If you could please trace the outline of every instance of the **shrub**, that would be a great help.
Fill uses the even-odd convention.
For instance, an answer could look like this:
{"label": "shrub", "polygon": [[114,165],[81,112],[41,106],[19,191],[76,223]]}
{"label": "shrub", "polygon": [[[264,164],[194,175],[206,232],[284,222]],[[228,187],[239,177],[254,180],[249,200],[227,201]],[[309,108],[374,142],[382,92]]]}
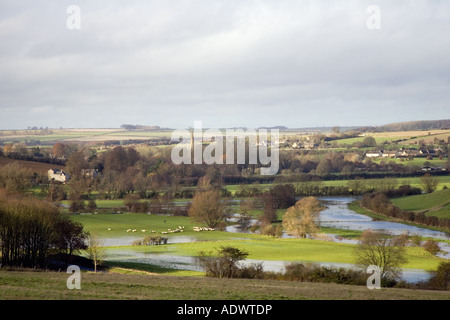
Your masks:
{"label": "shrub", "polygon": [[417,234],[413,234],[411,237],[411,241],[414,246],[420,246],[421,244],[422,238],[421,236]]}
{"label": "shrub", "polygon": [[342,268],[336,268],[316,265],[297,263],[291,263],[285,267],[285,271],[282,277],[285,280],[308,282],[322,282],[355,285],[365,285],[367,280],[367,274],[359,270]]}
{"label": "shrub", "polygon": [[84,200],[72,200],[70,204],[69,210],[73,213],[81,211],[85,209],[85,205]]}
{"label": "shrub", "polygon": [[431,277],[428,281],[427,286],[429,289],[442,290],[450,290],[450,262],[441,262],[438,267],[436,272],[432,272],[432,276]]}
{"label": "shrub", "polygon": [[158,235],[154,236],[145,236],[143,240],[142,241],[142,245],[154,245],[167,244],[168,238],[162,237]]}
{"label": "shrub", "polygon": [[235,278],[256,279],[264,279],[263,263],[255,263],[248,266],[243,266],[238,268],[235,272],[233,277]]}
{"label": "shrub", "polygon": [[218,257],[212,257],[210,253],[200,252],[199,260],[204,266],[206,270],[206,275],[209,276],[221,278],[232,278],[239,274],[239,268],[237,264],[240,261],[245,259],[248,255],[248,253],[237,248],[229,246],[221,246],[218,250]]}
{"label": "shrub", "polygon": [[271,224],[266,224],[261,227],[260,232],[261,235],[266,235],[276,237],[281,237],[282,233],[282,227],[279,225],[276,226]]}
{"label": "shrub", "polygon": [[441,251],[441,249],[436,241],[432,240],[428,240],[423,244],[423,248],[427,251],[434,255],[435,255]]}

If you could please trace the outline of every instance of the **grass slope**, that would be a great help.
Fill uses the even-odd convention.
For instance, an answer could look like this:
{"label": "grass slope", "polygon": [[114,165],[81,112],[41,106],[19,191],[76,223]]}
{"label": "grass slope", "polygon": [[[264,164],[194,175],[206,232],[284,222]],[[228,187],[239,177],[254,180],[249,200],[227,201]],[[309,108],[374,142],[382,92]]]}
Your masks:
{"label": "grass slope", "polygon": [[450,218],[450,189],[446,189],[442,190],[439,190],[429,194],[424,194],[391,199],[391,202],[398,207],[405,210],[414,211],[426,211],[426,215],[431,215],[436,216],[442,218]]}
{"label": "grass slope", "polygon": [[138,275],[82,272],[81,277],[81,290],[69,290],[66,285],[68,274],[61,272],[5,271],[1,270],[0,275],[0,300],[22,299],[45,300],[146,300],[321,300],[346,300],[449,300],[450,296],[448,292],[389,288],[383,288],[379,290],[370,290],[363,286],[355,286],[319,283],[308,283],[268,280],[230,279],[222,279],[202,277],[177,277],[156,275]]}

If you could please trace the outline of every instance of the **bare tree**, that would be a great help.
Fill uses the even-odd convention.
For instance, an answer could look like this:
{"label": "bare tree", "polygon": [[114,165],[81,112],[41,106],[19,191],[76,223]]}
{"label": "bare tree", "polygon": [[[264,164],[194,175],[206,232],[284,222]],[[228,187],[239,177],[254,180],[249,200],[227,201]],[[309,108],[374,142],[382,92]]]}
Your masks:
{"label": "bare tree", "polygon": [[212,228],[216,228],[219,224],[225,220],[226,216],[225,210],[223,205],[221,201],[221,196],[218,190],[211,189],[206,191],[196,192],[194,196],[193,200],[188,212],[188,215],[194,219],[199,222],[205,223],[208,227]]}
{"label": "bare tree", "polygon": [[407,262],[405,248],[402,246],[396,246],[394,238],[387,234],[366,230],[363,234],[355,250],[356,260],[357,264],[365,268],[371,265],[378,266],[381,270],[381,279],[393,278],[395,279],[401,275],[401,265]]}
{"label": "bare tree", "polygon": [[94,271],[97,272],[97,266],[101,265],[103,262],[106,256],[105,251],[103,246],[104,242],[98,235],[99,234],[89,234],[88,239],[88,248],[86,249],[89,259],[93,260],[94,266]]}
{"label": "bare tree", "polygon": [[426,174],[420,178],[420,182],[423,188],[426,193],[431,193],[436,190],[437,186],[439,183],[439,179],[438,177],[434,177],[428,173]]}

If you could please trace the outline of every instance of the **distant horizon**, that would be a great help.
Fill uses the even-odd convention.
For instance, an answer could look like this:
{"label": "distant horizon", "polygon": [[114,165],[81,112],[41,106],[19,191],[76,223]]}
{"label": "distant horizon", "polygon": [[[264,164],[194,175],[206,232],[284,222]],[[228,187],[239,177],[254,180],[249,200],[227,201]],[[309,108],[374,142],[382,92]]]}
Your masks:
{"label": "distant horizon", "polygon": [[[434,119],[430,120],[410,120],[395,122],[386,123],[379,125],[355,125],[351,126],[347,125],[346,126],[334,125],[329,126],[325,125],[321,126],[289,127],[284,125],[278,125],[266,126],[268,125],[254,127],[242,126],[228,126],[222,127],[204,126],[204,129],[211,128],[222,129],[245,128],[251,129],[268,128],[279,128],[284,127],[283,130],[302,130],[325,129],[339,128],[341,129],[363,128],[367,127],[374,128],[381,127],[389,125],[405,123],[431,122],[444,121],[450,121],[450,119]],[[29,130],[46,130],[44,129],[53,130],[122,130],[145,130],[145,128],[129,129],[119,127],[108,127],[104,126],[92,127],[60,127],[28,126],[25,128],[10,128],[6,129],[0,128],[0,131]],[[148,124],[130,123],[126,125],[132,125],[146,127],[160,127],[156,130],[168,130],[187,129],[193,126],[181,127],[173,127],[161,126],[157,124]]]}

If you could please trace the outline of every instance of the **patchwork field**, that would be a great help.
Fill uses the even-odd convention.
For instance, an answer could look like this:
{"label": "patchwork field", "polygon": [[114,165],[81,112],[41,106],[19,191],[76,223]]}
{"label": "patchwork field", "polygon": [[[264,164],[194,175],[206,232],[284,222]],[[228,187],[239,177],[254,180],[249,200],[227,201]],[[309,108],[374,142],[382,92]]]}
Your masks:
{"label": "patchwork field", "polygon": [[58,165],[40,162],[30,161],[18,160],[2,157],[0,157],[0,166],[2,166],[8,164],[15,163],[21,166],[30,170],[34,173],[37,173],[41,175],[47,175],[48,170],[53,169],[58,169],[62,170],[66,167],[64,166]]}
{"label": "patchwork field", "polygon": [[[422,131],[409,131],[391,132],[369,133],[365,134],[365,136],[336,140],[339,145],[349,144],[350,145],[356,142],[362,142],[364,138],[369,136],[374,138],[378,145],[386,142],[399,141],[399,144],[404,145],[413,145],[418,143],[422,140],[426,143],[432,143],[435,138],[442,139],[446,141],[450,136],[450,130],[426,130]],[[401,141],[398,140],[405,140]]]}

